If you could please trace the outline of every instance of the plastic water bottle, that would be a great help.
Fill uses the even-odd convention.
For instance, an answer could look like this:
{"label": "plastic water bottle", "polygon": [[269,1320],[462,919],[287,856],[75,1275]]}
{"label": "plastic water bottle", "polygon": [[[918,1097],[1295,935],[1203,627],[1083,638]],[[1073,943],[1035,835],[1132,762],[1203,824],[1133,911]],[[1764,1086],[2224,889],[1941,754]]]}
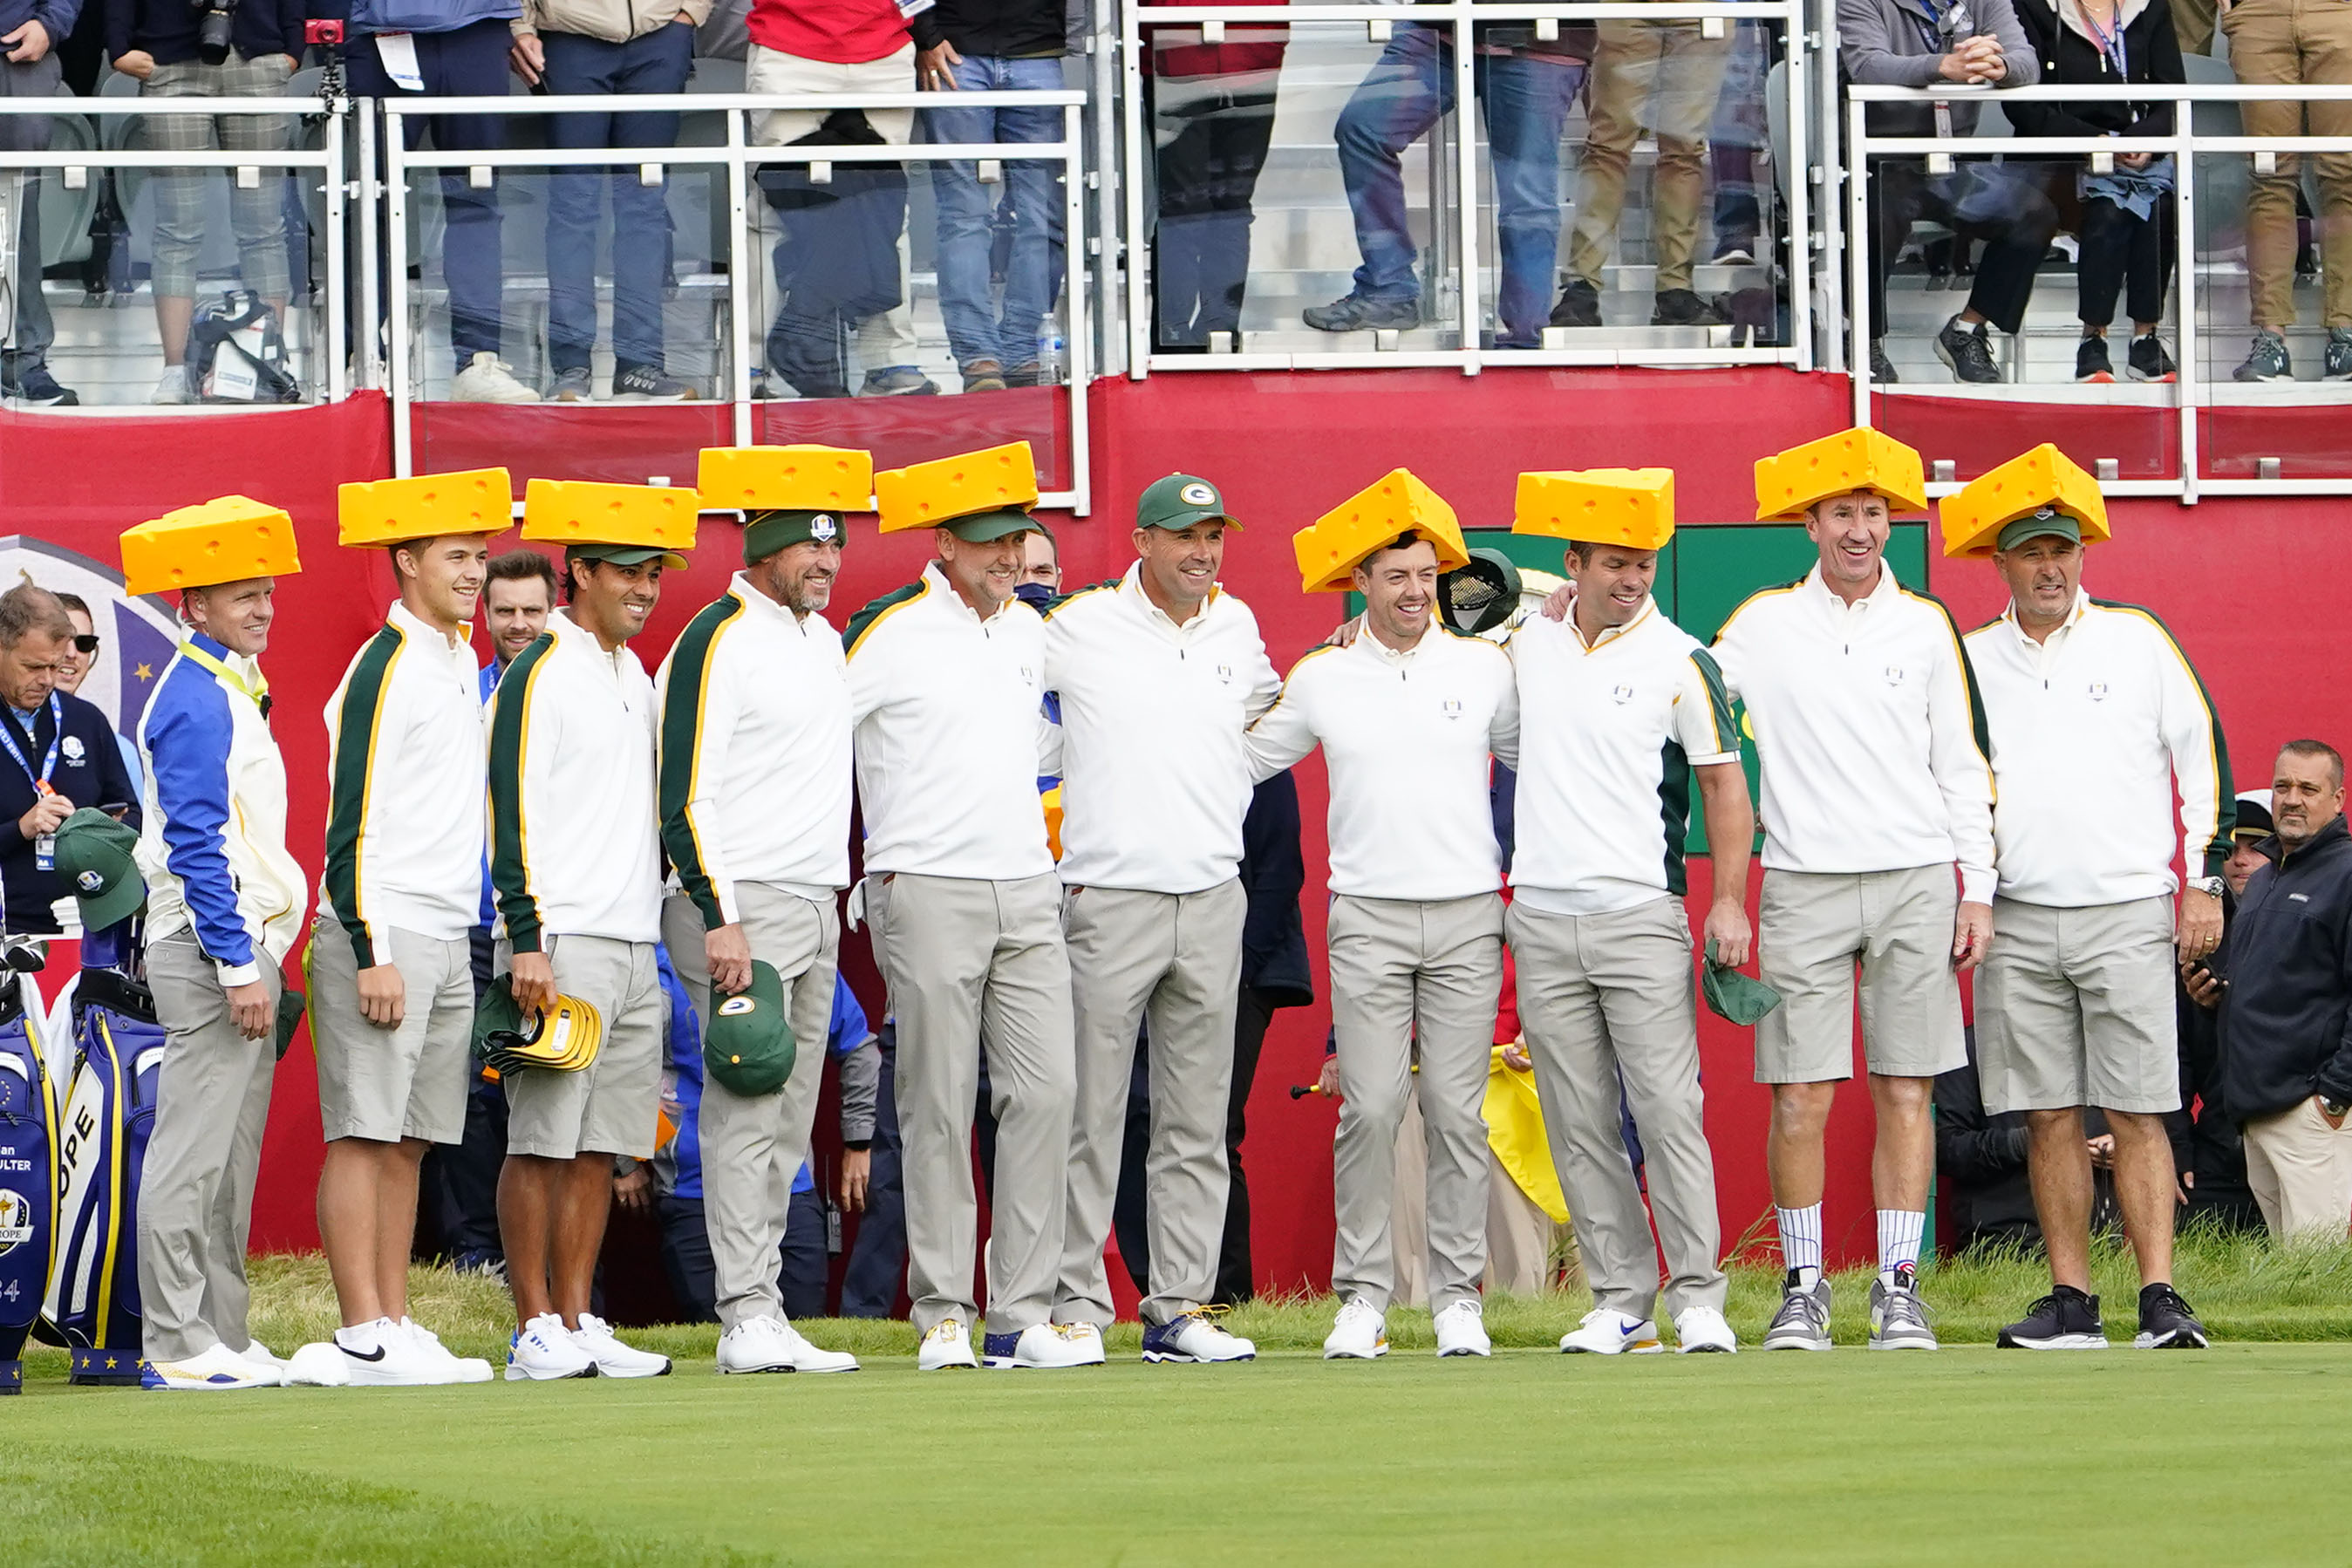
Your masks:
{"label": "plastic water bottle", "polygon": [[1066,341],[1059,325],[1049,324],[1041,328],[1037,344],[1036,359],[1041,384],[1055,384],[1065,381],[1066,374]]}

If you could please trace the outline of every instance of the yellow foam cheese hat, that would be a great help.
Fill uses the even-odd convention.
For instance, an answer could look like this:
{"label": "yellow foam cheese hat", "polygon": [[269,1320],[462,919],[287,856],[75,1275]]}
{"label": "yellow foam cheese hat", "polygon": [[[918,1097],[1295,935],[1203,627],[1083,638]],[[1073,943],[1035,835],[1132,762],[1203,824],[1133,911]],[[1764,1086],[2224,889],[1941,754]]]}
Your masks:
{"label": "yellow foam cheese hat", "polygon": [[1916,451],[1874,428],[1853,428],[1810,442],[1758,461],[1755,469],[1759,521],[1802,521],[1811,505],[1831,497],[1869,489],[1885,497],[1896,513],[1918,513],[1928,510],[1922,465]]}
{"label": "yellow foam cheese hat", "polygon": [[874,494],[878,506],[880,532],[940,526],[961,517],[994,511],[1024,510],[1034,504],[1040,495],[1031,445],[1025,440],[874,474]]}
{"label": "yellow foam cheese hat", "polygon": [[496,534],[511,527],[511,480],[506,468],[492,468],[340,485],[339,489],[340,543],[354,547],[380,547],[447,535]]}
{"label": "yellow foam cheese hat", "polygon": [[2084,545],[2110,538],[2104,499],[2096,480],[2052,444],[2044,443],[1984,474],[1940,503],[1940,520],[1947,558],[1984,558],[1992,554],[2004,530],[2011,523],[2037,515],[2045,507],[2075,521]]}
{"label": "yellow foam cheese hat", "polygon": [[287,575],[300,572],[294,527],[286,510],[247,497],[233,495],[177,510],[124,531],[120,541],[126,592],[134,595],[169,593],[260,577]]}
{"label": "yellow foam cheese hat", "polygon": [[870,451],[802,443],[798,445],[706,448],[700,452],[698,484],[704,506],[710,510],[865,511],[870,504],[876,481]]}
{"label": "yellow foam cheese hat", "polygon": [[1660,550],[1675,534],[1674,472],[1666,468],[1598,468],[1580,471],[1521,472],[1517,480],[1513,531],[1596,544],[1614,544],[1639,550]]}
{"label": "yellow foam cheese hat", "polygon": [[682,569],[687,563],[681,552],[694,548],[700,498],[696,490],[682,488],[532,479],[527,487],[522,540],[579,548],[593,546],[665,552],[669,566]]}
{"label": "yellow foam cheese hat", "polygon": [[1454,508],[1410,471],[1400,467],[1352,496],[1294,536],[1294,547],[1305,592],[1345,590],[1351,585],[1351,574],[1359,564],[1406,531],[1419,532],[1434,545],[1442,572],[1466,565],[1469,557]]}

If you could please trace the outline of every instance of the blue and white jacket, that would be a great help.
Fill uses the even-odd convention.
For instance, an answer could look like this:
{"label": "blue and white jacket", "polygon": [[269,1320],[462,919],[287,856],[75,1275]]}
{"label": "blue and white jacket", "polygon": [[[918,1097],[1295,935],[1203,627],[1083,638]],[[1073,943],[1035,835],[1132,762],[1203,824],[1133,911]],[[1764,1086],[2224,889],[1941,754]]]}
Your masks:
{"label": "blue and white jacket", "polygon": [[140,723],[139,745],[146,773],[143,826],[135,857],[149,889],[146,936],[152,942],[192,928],[224,987],[249,984],[283,961],[294,943],[306,903],[304,874],[286,846],[287,785],[282,758],[266,721],[267,686],[255,661],[195,631],[187,630],[178,653],[163,672]]}

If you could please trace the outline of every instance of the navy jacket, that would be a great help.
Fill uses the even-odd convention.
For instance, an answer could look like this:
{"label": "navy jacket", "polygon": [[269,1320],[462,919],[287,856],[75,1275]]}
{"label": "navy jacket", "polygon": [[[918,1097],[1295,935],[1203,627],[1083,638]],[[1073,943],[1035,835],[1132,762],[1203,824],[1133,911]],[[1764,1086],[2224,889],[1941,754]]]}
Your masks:
{"label": "navy jacket", "polygon": [[2222,1096],[2229,1115],[2239,1122],[2286,1110],[2318,1092],[2338,1101],[2352,1101],[2352,837],[2340,815],[2301,848],[2288,853],[2274,837],[2262,847],[2274,863],[2254,872],[2220,954],[2226,984],[2220,1023]]}
{"label": "navy jacket", "polygon": [[0,35],[13,31],[28,20],[39,20],[48,35],[52,54],[72,31],[83,7],[83,0],[0,0]]}
{"label": "navy jacket", "polygon": [[1263,992],[1270,1008],[1309,1005],[1314,994],[1298,901],[1305,883],[1298,798],[1292,775],[1286,770],[1257,785],[1244,822],[1244,850],[1238,871],[1246,897],[1241,981],[1244,987]]}
{"label": "navy jacket", "polygon": [[[64,721],[61,739],[47,703],[38,710],[30,742],[14,710],[0,710],[0,722],[13,726],[16,742],[34,773],[41,772],[53,741],[59,755],[49,783],[78,807],[128,805],[127,824],[140,826],[139,795],[125,768],[111,724],[97,707],[76,697],[58,692],[56,698]],[[69,891],[53,873],[36,870],[36,844],[23,837],[16,825],[37,799],[31,776],[15,759],[0,752],[0,891],[5,891],[5,922],[9,934],[47,934],[59,930],[49,907]]]}
{"label": "navy jacket", "polygon": [[[196,59],[201,17],[188,0],[106,0],[106,50],[110,61],[135,49],[148,51],[161,66]],[[231,19],[231,44],[237,55],[249,60],[267,55],[285,55],[299,61],[305,50],[305,0],[239,0]]]}

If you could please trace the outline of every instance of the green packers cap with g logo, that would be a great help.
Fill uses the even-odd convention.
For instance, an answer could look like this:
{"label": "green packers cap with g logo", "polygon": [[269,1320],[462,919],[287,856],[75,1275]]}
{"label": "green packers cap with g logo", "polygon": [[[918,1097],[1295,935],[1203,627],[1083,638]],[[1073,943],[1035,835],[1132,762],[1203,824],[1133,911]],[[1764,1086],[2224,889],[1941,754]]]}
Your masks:
{"label": "green packers cap with g logo", "polygon": [[705,1035],[704,1064],[707,1079],[740,1096],[761,1096],[778,1091],[787,1081],[795,1065],[796,1043],[789,1022],[782,982],[773,967],[762,961],[752,961],[751,986],[736,995],[713,994],[715,1008]]}
{"label": "green packers cap with g logo", "polygon": [[1137,504],[1136,525],[1179,531],[1197,523],[1214,521],[1239,528],[1239,522],[1225,510],[1220,491],[1210,482],[1192,475],[1176,473],[1158,480],[1143,491]]}
{"label": "green packers cap with g logo", "polygon": [[132,858],[139,833],[102,811],[86,807],[74,811],[58,826],[55,837],[55,868],[58,875],[78,898],[83,929],[93,932],[114,926],[137,912],[145,901],[147,889]]}

